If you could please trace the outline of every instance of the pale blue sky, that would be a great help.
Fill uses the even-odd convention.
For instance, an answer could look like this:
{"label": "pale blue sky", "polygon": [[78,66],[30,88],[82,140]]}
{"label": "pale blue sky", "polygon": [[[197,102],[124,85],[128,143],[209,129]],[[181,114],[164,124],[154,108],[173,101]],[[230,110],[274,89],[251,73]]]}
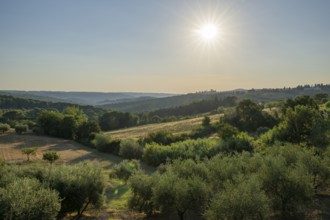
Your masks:
{"label": "pale blue sky", "polygon": [[[138,0],[94,0],[58,0],[54,1],[40,0],[0,0],[0,89],[35,90],[98,91],[172,92],[181,93],[212,89],[227,90],[238,88],[253,88],[295,86],[299,84],[330,83],[330,1],[326,0],[234,0],[228,1]],[[218,43],[203,45],[201,39],[194,34],[197,28],[208,20],[220,23],[222,36]]]}

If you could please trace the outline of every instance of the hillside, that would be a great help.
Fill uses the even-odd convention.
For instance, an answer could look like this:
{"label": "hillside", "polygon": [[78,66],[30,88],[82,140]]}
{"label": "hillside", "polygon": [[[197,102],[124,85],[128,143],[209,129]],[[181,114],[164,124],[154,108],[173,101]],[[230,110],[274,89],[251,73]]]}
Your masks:
{"label": "hillside", "polygon": [[[173,122],[169,122],[153,124],[146,125],[123,129],[107,132],[105,133],[110,135],[115,139],[137,139],[146,136],[148,133],[155,132],[163,130],[176,134],[183,133],[188,133],[199,126],[202,123],[203,117],[199,117],[195,118],[183,120]],[[210,116],[211,122],[213,122],[218,121],[221,116],[221,114],[216,114],[218,115],[214,115]]]}
{"label": "hillside", "polygon": [[22,154],[21,149],[26,148],[33,147],[37,147],[37,154],[30,159],[36,161],[42,161],[42,153],[50,150],[58,152],[60,154],[60,158],[59,163],[77,163],[81,161],[85,161],[89,160],[102,162],[104,166],[109,166],[113,163],[117,163],[123,160],[117,156],[101,153],[94,149],[86,147],[73,141],[62,139],[44,136],[39,136],[26,134],[24,135],[19,135],[13,132],[11,132],[4,134],[0,135],[0,159],[7,161],[14,162],[20,162],[26,160],[26,156]]}
{"label": "hillside", "polygon": [[[66,108],[73,105],[72,103],[58,102],[43,101],[31,99],[18,98],[16,97],[5,95],[0,95],[0,109],[34,109],[38,108],[43,109],[57,109],[58,111],[62,111]],[[79,106],[85,113],[87,115],[92,118],[105,112],[105,110],[103,109],[91,106]]]}
{"label": "hillside", "polygon": [[235,96],[239,99],[251,99],[260,102],[267,102],[280,100],[284,100],[288,98],[292,98],[301,95],[310,95],[312,96],[318,93],[325,93],[330,95],[330,84],[318,84],[312,86],[308,85],[302,86],[298,86],[294,88],[285,88],[275,89],[269,88],[261,89],[241,90],[237,90],[221,92],[209,91],[211,92],[201,92],[191,93],[184,95],[175,96],[163,98],[154,99],[113,104],[103,105],[98,106],[107,109],[113,109],[121,111],[130,112],[134,112],[138,113],[145,112],[155,111],[160,109],[169,108],[186,105],[203,100],[218,98],[218,99],[222,99],[229,96]]}
{"label": "hillside", "polygon": [[0,91],[0,94],[11,95],[16,97],[34,99],[43,101],[64,102],[77,104],[84,105],[100,105],[104,104],[125,102],[130,101],[143,100],[153,98],[161,98],[171,96],[174,94],[164,93],[144,93],[122,92],[75,92],[53,91],[27,91],[7,90],[4,91]]}

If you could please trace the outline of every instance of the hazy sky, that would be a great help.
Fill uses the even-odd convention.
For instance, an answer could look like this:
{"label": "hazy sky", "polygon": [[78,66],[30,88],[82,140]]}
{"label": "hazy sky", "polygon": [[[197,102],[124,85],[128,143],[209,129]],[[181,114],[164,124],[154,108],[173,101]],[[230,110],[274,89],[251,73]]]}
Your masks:
{"label": "hazy sky", "polygon": [[[295,86],[299,84],[330,83],[330,0],[234,0],[220,1],[146,0],[55,0],[51,1],[43,0],[0,0],[0,89],[33,90],[98,91],[124,91],[169,92],[182,93],[213,89],[224,91],[237,88],[253,88]],[[216,23],[220,30],[220,37],[207,45],[195,32],[206,22]]]}

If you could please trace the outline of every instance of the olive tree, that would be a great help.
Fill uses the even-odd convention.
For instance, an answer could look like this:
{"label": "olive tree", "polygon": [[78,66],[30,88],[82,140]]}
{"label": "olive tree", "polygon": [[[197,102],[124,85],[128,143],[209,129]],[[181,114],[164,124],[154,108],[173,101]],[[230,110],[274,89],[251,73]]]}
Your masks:
{"label": "olive tree", "polygon": [[95,164],[91,163],[81,163],[71,166],[63,166],[57,167],[52,174],[50,182],[50,187],[58,191],[61,199],[61,207],[60,214],[64,215],[69,212],[77,212],[77,218],[81,217],[86,209],[91,205],[92,205],[96,208],[103,206],[104,200],[105,180],[102,171],[101,167]]}
{"label": "olive tree", "polygon": [[18,178],[9,184],[5,187],[0,189],[0,219],[15,219],[19,220],[32,219],[40,219],[42,220],[55,219],[61,206],[60,201],[58,194],[55,190],[43,188],[41,183],[37,179],[22,178]]}
{"label": "olive tree", "polygon": [[61,157],[60,156],[57,152],[53,151],[49,151],[44,153],[43,154],[43,160],[44,160],[48,161],[51,165],[57,160]]}
{"label": "olive tree", "polygon": [[210,220],[227,219],[239,219],[243,220],[254,219],[265,219],[265,218],[269,212],[269,200],[266,195],[264,191],[262,190],[261,185],[256,176],[249,177],[245,177],[242,175],[236,176],[234,181],[227,181],[224,186],[223,190],[217,192],[213,198],[212,198],[209,206],[205,213],[205,217]]}
{"label": "olive tree", "polygon": [[36,152],[37,148],[33,147],[29,148],[25,148],[20,151],[27,156],[27,161],[31,160],[30,159],[30,155],[36,155]]}

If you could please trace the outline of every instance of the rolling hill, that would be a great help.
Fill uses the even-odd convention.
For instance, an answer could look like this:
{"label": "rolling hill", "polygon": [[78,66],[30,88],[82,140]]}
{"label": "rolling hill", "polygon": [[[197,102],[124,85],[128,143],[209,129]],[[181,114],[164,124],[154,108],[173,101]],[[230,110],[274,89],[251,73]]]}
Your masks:
{"label": "rolling hill", "polygon": [[304,86],[298,86],[294,88],[287,88],[273,89],[269,88],[263,89],[258,89],[244,90],[242,89],[230,91],[220,92],[211,91],[191,93],[184,95],[173,96],[169,97],[136,101],[103,105],[98,106],[105,109],[113,109],[126,112],[133,112],[137,113],[155,111],[160,109],[171,108],[186,105],[203,100],[207,100],[216,98],[221,99],[230,96],[235,96],[239,99],[251,99],[260,102],[268,102],[280,100],[284,100],[288,98],[292,98],[301,95],[314,95],[318,93],[325,93],[330,95],[330,84],[318,84],[311,86],[308,85]]}
{"label": "rolling hill", "polygon": [[115,93],[113,92],[75,92],[53,91],[28,91],[6,90],[1,90],[0,94],[7,95],[11,95],[17,97],[34,99],[43,101],[62,102],[78,104],[83,105],[97,105],[113,103],[117,103],[144,99],[159,98],[172,96],[175,94],[163,93],[144,93],[122,92]]}

